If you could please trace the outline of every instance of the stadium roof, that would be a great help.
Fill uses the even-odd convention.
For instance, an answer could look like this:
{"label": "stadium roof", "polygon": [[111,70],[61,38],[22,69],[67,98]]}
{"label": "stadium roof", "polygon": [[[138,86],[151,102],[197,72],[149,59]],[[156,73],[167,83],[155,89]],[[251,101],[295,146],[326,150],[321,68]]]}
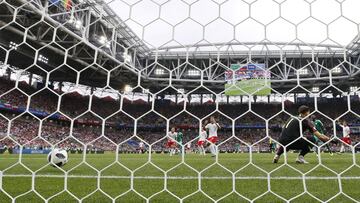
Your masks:
{"label": "stadium roof", "polygon": [[[225,1],[220,0],[214,1],[207,0],[191,1],[174,1],[150,0],[134,1],[130,0],[116,1],[107,0],[108,5],[152,50],[171,51],[187,50],[198,51],[216,51],[220,46],[222,51],[255,51],[264,49],[261,45],[266,45],[268,50],[283,48],[284,50],[307,50],[309,45],[317,50],[326,49],[339,49],[346,48],[358,34],[360,19],[356,8],[360,7],[359,1],[346,1],[341,4],[335,1],[321,0],[308,2],[303,0],[281,1],[270,1],[266,0],[250,1],[231,0]],[[299,45],[305,45],[299,49]]]}

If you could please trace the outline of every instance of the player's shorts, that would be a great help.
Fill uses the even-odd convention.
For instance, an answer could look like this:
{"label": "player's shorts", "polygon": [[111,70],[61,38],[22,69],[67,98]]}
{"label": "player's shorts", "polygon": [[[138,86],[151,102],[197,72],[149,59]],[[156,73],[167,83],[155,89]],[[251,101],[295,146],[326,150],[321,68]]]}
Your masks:
{"label": "player's shorts", "polygon": [[351,141],[350,137],[343,137],[341,140],[346,143],[346,144],[351,145]]}
{"label": "player's shorts", "polygon": [[167,144],[166,145],[168,148],[176,146],[176,142],[172,140],[168,140]]}
{"label": "player's shorts", "polygon": [[203,146],[205,141],[203,140],[199,140],[197,143],[198,146]]}
{"label": "player's shorts", "polygon": [[215,144],[217,141],[218,143],[218,137],[216,136],[212,136],[214,137],[210,137],[207,139],[210,143]]}

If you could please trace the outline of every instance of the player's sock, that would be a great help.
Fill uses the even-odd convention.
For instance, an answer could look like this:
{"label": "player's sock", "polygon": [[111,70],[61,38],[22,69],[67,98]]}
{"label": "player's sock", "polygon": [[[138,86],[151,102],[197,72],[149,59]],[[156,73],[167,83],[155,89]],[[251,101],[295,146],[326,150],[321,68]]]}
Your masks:
{"label": "player's sock", "polygon": [[214,154],[213,145],[210,145],[209,147],[211,154]]}
{"label": "player's sock", "polygon": [[345,148],[343,144],[342,144],[340,149],[340,153],[343,153]]}
{"label": "player's sock", "polygon": [[284,149],[281,145],[277,150],[276,155],[280,156],[282,153],[283,155]]}
{"label": "player's sock", "polygon": [[174,149],[171,149],[170,151],[170,155],[171,157],[174,153]]}
{"label": "player's sock", "polygon": [[200,154],[203,155],[205,155],[205,149],[203,146],[201,148],[200,146],[201,152]]}
{"label": "player's sock", "polygon": [[329,145],[327,144],[326,143],[326,148],[327,148],[331,156],[333,154],[331,149]]}
{"label": "player's sock", "polygon": [[311,148],[307,146],[303,148],[300,152],[299,157],[302,156],[303,157],[308,153],[309,153]]}
{"label": "player's sock", "polygon": [[317,147],[315,146],[314,145],[313,150],[317,156],[319,156],[319,152]]}
{"label": "player's sock", "polygon": [[210,150],[213,156],[216,156],[216,148],[214,144],[211,144],[210,146]]}
{"label": "player's sock", "polygon": [[278,161],[280,157],[281,156],[276,154],[273,159],[273,163],[278,163]]}
{"label": "player's sock", "polygon": [[280,157],[284,152],[284,150],[283,146],[279,146],[276,151],[275,155],[272,162],[274,163],[278,163],[278,161]]}

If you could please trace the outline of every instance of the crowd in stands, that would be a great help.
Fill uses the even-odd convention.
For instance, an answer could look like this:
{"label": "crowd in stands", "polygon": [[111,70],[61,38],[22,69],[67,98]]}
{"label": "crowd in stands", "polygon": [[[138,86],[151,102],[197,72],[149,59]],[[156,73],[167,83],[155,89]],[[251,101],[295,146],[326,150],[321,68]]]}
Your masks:
{"label": "crowd in stands", "polygon": [[[123,99],[122,108],[120,112],[120,101],[107,97],[103,98],[84,96],[76,92],[68,93],[46,89],[39,91],[25,83],[19,83],[17,89],[14,82],[4,79],[0,79],[0,104],[8,105],[11,109],[0,109],[0,138],[10,135],[0,141],[0,146],[15,147],[19,144],[31,148],[49,148],[51,143],[69,149],[84,149],[84,145],[89,149],[114,150],[125,152],[137,151],[136,146],[129,144],[129,139],[138,142],[142,139],[145,143],[152,144],[152,151],[165,151],[167,118],[171,127],[176,126],[184,135],[184,144],[192,140],[192,146],[195,147],[201,124],[199,119],[207,120],[210,115],[214,116],[223,128],[219,132],[220,144],[219,149],[225,151],[234,150],[235,143],[239,143],[244,149],[249,145],[255,144],[258,150],[268,149],[269,140],[264,137],[269,136],[276,140],[280,134],[283,123],[292,115],[296,115],[296,110],[299,105],[291,103],[284,105],[286,112],[277,114],[282,108],[282,103],[252,103],[250,113],[248,103],[219,104],[217,112],[215,103],[199,104],[186,104],[186,112],[181,112],[184,108],[183,104],[157,104],[156,100],[154,106],[155,111],[151,111],[153,105],[144,101],[140,102],[135,102]],[[348,109],[347,103],[343,98],[322,103],[317,107],[324,115],[316,113],[317,117],[322,120],[328,133],[333,134],[333,123],[327,117],[334,119],[345,113]],[[346,120],[352,125],[360,125],[360,118],[354,114],[348,113],[340,118]],[[49,116],[38,116],[28,112],[14,111],[20,107],[45,113]],[[360,101],[351,101],[351,108],[353,112],[360,114]],[[234,123],[235,127],[234,135],[237,139],[231,138],[233,124],[232,119],[236,119]],[[268,123],[268,133],[265,128],[266,124],[264,119],[270,119]],[[53,113],[59,113],[60,117],[52,118]],[[313,107],[314,103],[308,102],[307,105]],[[360,136],[354,136],[355,141],[359,140]],[[11,123],[7,119],[12,119]]]}

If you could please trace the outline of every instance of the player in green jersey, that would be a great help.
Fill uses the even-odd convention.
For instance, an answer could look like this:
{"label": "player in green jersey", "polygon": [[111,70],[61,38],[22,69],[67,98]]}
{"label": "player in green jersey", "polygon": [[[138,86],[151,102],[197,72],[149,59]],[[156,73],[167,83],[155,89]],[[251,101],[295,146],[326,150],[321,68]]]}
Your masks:
{"label": "player in green jersey", "polygon": [[271,137],[269,140],[269,148],[271,153],[275,153],[276,151],[276,144]]}
{"label": "player in green jersey", "polygon": [[182,145],[183,139],[183,134],[180,130],[177,134],[176,139],[178,143],[178,144]]}
{"label": "player in green jersey", "polygon": [[240,143],[236,142],[238,143],[235,143],[235,153],[240,153],[241,151],[241,147]]}
{"label": "player in green jersey", "polygon": [[[317,131],[321,133],[321,134],[325,134],[325,128],[322,122],[318,119],[317,119],[315,115],[311,115],[313,116],[311,117],[313,121],[315,127]],[[333,153],[329,145],[327,143],[325,146],[328,150],[331,156],[332,154],[333,156]],[[315,136],[312,136],[315,138],[316,142],[315,144],[319,145],[323,142],[320,140]],[[313,150],[316,152],[317,154],[317,150]]]}
{"label": "player in green jersey", "polygon": [[176,140],[179,145],[179,152],[183,153],[183,135],[182,131],[179,130],[178,134],[177,132]]}

